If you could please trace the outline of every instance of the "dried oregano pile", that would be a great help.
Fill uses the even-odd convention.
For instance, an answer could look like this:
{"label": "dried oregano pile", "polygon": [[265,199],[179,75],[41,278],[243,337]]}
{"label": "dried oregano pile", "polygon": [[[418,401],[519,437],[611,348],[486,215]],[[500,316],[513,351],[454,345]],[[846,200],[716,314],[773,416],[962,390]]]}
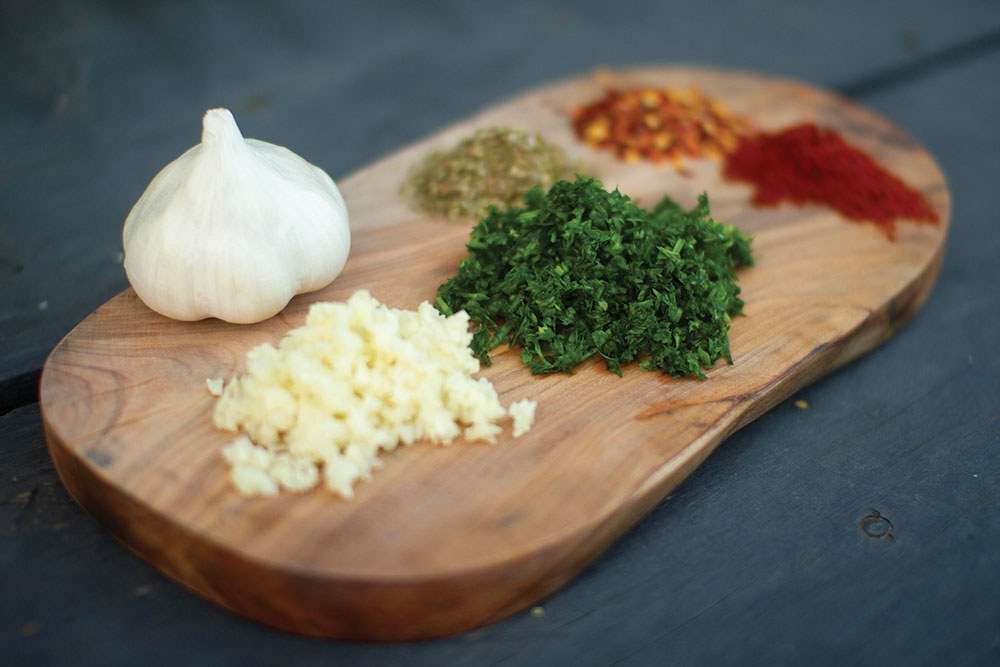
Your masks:
{"label": "dried oregano pile", "polygon": [[464,218],[480,219],[491,205],[506,207],[520,202],[526,192],[537,185],[547,190],[556,180],[573,177],[575,169],[562,149],[537,135],[511,128],[481,128],[449,150],[435,152],[427,156],[410,171],[401,191],[421,210],[453,220]]}
{"label": "dried oregano pile", "polygon": [[750,241],[735,228],[709,219],[708,198],[702,194],[696,207],[688,212],[667,197],[651,211],[641,208],[617,191],[607,192],[599,181],[578,176],[575,182],[559,181],[546,193],[536,187],[524,197],[524,208],[494,209],[473,228],[468,246],[469,256],[460,263],[456,276],[438,288],[437,305],[447,315],[464,308],[480,326],[470,347],[488,364],[487,351],[505,343],[521,347],[521,359],[537,374],[568,371],[596,353],[604,357],[608,369],[621,375],[621,366],[639,359],[642,370],[658,369],[678,377],[694,374],[699,377],[722,356],[732,363],[728,339],[730,317],[743,311],[734,269],[752,264]]}

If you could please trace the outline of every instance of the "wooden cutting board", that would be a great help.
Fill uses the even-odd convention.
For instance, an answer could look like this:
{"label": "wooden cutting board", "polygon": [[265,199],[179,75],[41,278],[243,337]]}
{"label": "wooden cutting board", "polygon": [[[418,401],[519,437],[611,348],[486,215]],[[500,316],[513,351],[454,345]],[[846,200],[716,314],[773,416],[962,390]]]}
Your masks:
{"label": "wooden cutting board", "polygon": [[[744,73],[682,67],[654,67],[596,74],[547,86],[487,110],[338,181],[350,210],[355,243],[346,270],[330,287],[293,300],[283,313],[258,325],[172,321],[150,312],[129,289],[99,308],[66,336],[45,364],[40,389],[44,425],[55,467],[73,497],[130,548],[174,579],[236,612],[288,631],[329,637],[395,640],[436,636],[465,630],[522,610],[569,580],[677,485],[726,437],[796,391],[888,339],[925,301],[940,270],[951,202],[943,175],[929,154],[891,123],[847,100],[803,84]],[[731,342],[735,365],[718,364],[705,381],[674,379],[628,366],[621,379],[593,360],[571,375],[532,377],[515,353],[500,351],[483,374],[496,385],[504,405],[524,397],[539,401],[534,429],[519,439],[510,438],[509,427],[495,445],[460,441],[448,448],[418,443],[385,456],[386,466],[348,502],[322,490],[272,499],[246,499],[233,490],[220,450],[233,436],[213,428],[205,379],[238,374],[247,350],[301,325],[311,302],[345,299],[362,287],[392,307],[414,309],[452,275],[464,252],[471,224],[452,224],[412,212],[397,193],[408,169],[431,149],[448,148],[477,128],[500,125],[540,132],[582,162],[584,171],[651,207],[666,193],[688,207],[707,190],[714,217],[754,234],[755,267],[740,271],[746,315],[733,321]],[[927,196],[943,221],[938,225],[900,223],[895,243],[873,225],[850,222],[822,206],[750,207],[751,188],[722,180],[718,160],[689,161],[687,174],[645,163],[627,164],[575,141],[568,122],[571,110],[602,95],[607,86],[697,86],[769,132],[807,120],[836,130]]]}

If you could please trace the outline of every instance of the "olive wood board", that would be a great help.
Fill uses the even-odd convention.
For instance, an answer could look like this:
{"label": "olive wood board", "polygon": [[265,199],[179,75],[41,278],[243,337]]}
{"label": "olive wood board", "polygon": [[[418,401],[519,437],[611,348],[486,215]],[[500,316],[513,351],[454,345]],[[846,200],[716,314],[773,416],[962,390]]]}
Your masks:
{"label": "olive wood board", "polygon": [[[177,581],[238,613],[286,631],[326,637],[395,641],[440,636],[493,622],[535,603],[575,575],[690,474],[725,438],[801,388],[885,341],[924,304],[938,275],[949,224],[950,198],[943,173],[925,150],[887,120],[843,98],[803,83],[748,73],[689,67],[652,66],[587,74],[528,92],[469,118],[338,180],[351,214],[353,245],[345,270],[328,288],[295,298],[281,314],[255,325],[232,325],[214,319],[183,323],[156,315],[128,289],[98,308],[61,341],[46,361],[39,390],[43,421],[54,466],[73,497],[129,548]],[[415,212],[398,193],[409,168],[433,149],[448,148],[477,128],[503,125],[535,131],[565,148],[583,172],[651,207],[666,193],[688,208],[707,190],[714,217],[752,234],[756,265],[738,272],[746,314],[733,320],[730,335],[734,366],[720,361],[702,382],[626,367],[621,378],[591,359],[571,374],[532,376],[515,351],[498,349],[481,374],[492,381],[505,405],[522,398],[538,400],[535,424],[528,434],[513,439],[508,421],[496,444],[458,440],[449,447],[420,443],[384,454],[385,465],[347,501],[323,489],[271,498],[244,498],[232,487],[220,449],[235,437],[212,427],[213,401],[204,380],[240,373],[246,352],[302,324],[310,303],[345,299],[362,287],[391,307],[414,309],[451,276],[463,256],[472,222],[451,223]],[[575,140],[569,114],[612,88],[696,86],[768,132],[809,120],[836,130],[927,197],[942,219],[937,225],[900,221],[895,242],[874,225],[849,221],[823,205],[753,208],[751,186],[724,181],[718,159],[686,160],[684,171],[645,162],[627,163]]]}

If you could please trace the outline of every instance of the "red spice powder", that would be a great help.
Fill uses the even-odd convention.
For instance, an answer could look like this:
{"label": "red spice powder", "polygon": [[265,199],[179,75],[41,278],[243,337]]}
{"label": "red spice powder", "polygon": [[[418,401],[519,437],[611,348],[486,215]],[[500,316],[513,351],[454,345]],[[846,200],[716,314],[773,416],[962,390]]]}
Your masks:
{"label": "red spice powder", "polygon": [[723,175],[730,179],[746,181],[757,187],[752,203],[759,206],[773,206],[784,200],[799,204],[818,203],[829,205],[848,218],[877,223],[891,240],[895,238],[895,221],[900,218],[937,224],[939,217],[919,191],[910,188],[898,178],[881,167],[867,154],[849,145],[835,132],[809,123],[792,127],[777,133],[743,137],[735,150],[727,156]]}

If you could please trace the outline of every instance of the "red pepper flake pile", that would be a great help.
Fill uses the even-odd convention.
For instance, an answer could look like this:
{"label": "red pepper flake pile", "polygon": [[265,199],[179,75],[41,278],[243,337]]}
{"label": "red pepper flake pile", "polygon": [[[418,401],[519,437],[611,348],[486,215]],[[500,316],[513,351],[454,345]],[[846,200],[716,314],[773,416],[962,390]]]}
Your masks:
{"label": "red pepper flake pile", "polygon": [[921,193],[909,187],[898,178],[881,167],[867,154],[849,145],[836,132],[808,123],[789,128],[777,133],[743,137],[735,151],[727,156],[724,173],[727,178],[749,182],[757,188],[752,202],[759,206],[773,206],[784,200],[798,204],[817,203],[829,205],[848,218],[860,221],[870,221],[880,226],[890,239],[895,239],[895,221],[900,218],[937,224],[939,217]]}
{"label": "red pepper flake pile", "polygon": [[610,89],[604,98],[574,111],[573,125],[578,137],[590,146],[613,149],[617,156],[627,161],[637,161],[641,158],[657,162],[671,161],[679,168],[683,158],[706,156],[718,158],[736,148],[739,136],[752,130],[749,120],[734,115],[720,103],[704,96],[698,89],[663,89],[641,88],[622,92]]}

